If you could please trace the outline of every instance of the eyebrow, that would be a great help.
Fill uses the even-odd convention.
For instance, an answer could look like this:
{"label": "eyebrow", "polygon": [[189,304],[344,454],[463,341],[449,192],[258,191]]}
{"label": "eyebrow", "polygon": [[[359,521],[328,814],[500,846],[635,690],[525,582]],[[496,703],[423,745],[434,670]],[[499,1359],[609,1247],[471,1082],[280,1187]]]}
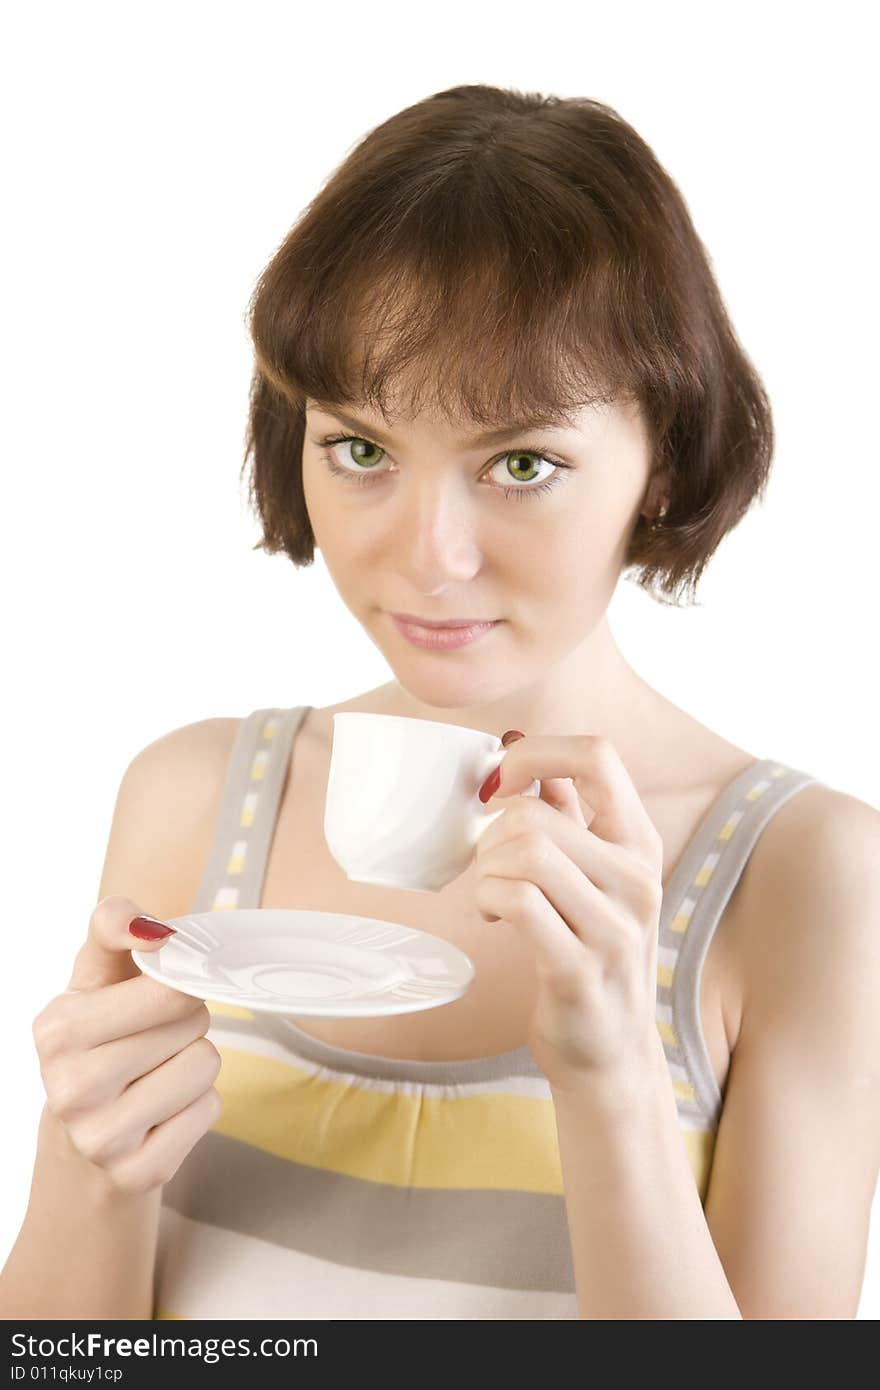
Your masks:
{"label": "eyebrow", "polygon": [[[517,436],[529,431],[547,431],[554,428],[554,423],[541,424],[527,421],[523,421],[480,433],[463,442],[465,447],[477,448]],[[369,425],[330,406],[315,402],[319,409],[332,415],[349,429],[363,432],[367,438],[374,438],[384,445],[393,443],[391,436]],[[555,423],[555,427],[571,427],[571,421],[565,417],[560,417]]]}

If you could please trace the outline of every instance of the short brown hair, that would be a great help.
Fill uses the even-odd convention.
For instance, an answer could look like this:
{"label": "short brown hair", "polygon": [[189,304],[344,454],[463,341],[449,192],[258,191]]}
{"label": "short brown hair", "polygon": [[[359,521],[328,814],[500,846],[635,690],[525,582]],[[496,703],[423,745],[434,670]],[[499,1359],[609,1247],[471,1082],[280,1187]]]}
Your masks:
{"label": "short brown hair", "polygon": [[373,406],[386,418],[391,391],[407,380],[406,405],[416,413],[425,400],[454,421],[559,423],[587,403],[629,397],[640,404],[669,503],[661,522],[637,518],[623,565],[661,603],[692,599],[707,560],[766,486],[773,446],[772,415],[762,381],[739,343],[683,198],[647,144],[612,108],[593,101],[466,84],[437,93],[393,115],[363,137],[306,208],[258,279],[247,312],[255,353],[243,471],[251,464],[249,499],[264,532],[255,549],[285,552],[297,566],[313,562],[314,538],[303,497],[302,462],[306,402]]}

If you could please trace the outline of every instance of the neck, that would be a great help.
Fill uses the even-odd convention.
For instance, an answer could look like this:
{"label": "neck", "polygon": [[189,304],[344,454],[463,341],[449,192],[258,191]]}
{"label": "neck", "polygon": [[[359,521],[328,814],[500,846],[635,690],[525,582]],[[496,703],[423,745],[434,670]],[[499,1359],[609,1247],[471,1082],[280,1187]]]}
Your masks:
{"label": "neck", "polygon": [[627,767],[650,782],[656,761],[657,726],[663,712],[668,716],[673,708],[629,666],[616,644],[605,618],[580,645],[530,684],[515,690],[506,689],[496,698],[469,705],[427,703],[395,680],[370,693],[370,707],[389,714],[435,720],[482,730],[501,736],[508,728],[544,736],[590,734],[611,740]]}

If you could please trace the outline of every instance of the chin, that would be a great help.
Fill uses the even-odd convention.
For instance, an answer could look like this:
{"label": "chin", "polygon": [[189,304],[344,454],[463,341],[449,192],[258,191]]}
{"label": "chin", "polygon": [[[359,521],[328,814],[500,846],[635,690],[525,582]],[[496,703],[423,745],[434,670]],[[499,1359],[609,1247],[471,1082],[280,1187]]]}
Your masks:
{"label": "chin", "polygon": [[416,661],[406,670],[401,662],[395,665],[388,661],[399,688],[415,701],[438,711],[474,708],[492,704],[509,696],[516,687],[511,682],[509,669],[501,679],[497,670],[480,672],[446,669],[429,673],[416,669]]}

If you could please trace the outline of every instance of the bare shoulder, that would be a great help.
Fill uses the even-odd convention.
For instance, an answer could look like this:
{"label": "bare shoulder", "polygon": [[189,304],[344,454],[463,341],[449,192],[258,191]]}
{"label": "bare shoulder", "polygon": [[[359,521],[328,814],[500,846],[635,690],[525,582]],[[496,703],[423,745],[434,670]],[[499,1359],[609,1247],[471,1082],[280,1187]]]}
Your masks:
{"label": "bare shoulder", "polygon": [[803,897],[803,884],[808,885],[811,893],[831,884],[838,890],[842,885],[837,881],[879,864],[876,855],[880,846],[880,811],[857,797],[821,783],[804,786],[777,810],[761,833],[749,859],[748,875],[762,899],[770,905],[795,893]]}
{"label": "bare shoulder", "polygon": [[715,1245],[744,1318],[853,1318],[859,1305],[871,1212],[880,1164],[880,1010],[876,1007],[880,991],[880,812],[858,798],[822,785],[809,785],[780,806],[759,837],[741,881],[744,896],[736,917],[744,944],[742,1020],[727,1079],[705,1212]]}
{"label": "bare shoulder", "polygon": [[202,720],[170,730],[137,752],[124,771],[118,790],[97,900],[118,893],[133,898],[158,917],[177,916],[189,911],[209,853],[230,755],[242,719],[219,717]]}
{"label": "bare shoulder", "polygon": [[755,1003],[764,992],[767,1006],[779,1007],[779,991],[794,995],[796,981],[816,968],[827,985],[835,968],[843,976],[858,969],[866,955],[877,959],[877,930],[880,913],[880,811],[858,797],[819,783],[804,787],[779,808],[763,830],[753,850],[739,885],[737,916],[742,949],[743,999]]}
{"label": "bare shoulder", "polygon": [[210,844],[234,740],[242,721],[238,718],[214,717],[188,724],[167,732],[149,744],[136,755],[126,771],[123,788],[139,798],[142,811],[166,818],[170,807],[174,808],[172,819],[178,833],[191,835],[195,858]]}
{"label": "bare shoulder", "polygon": [[178,727],[163,734],[140,750],[132,760],[131,766],[157,766],[166,761],[174,761],[180,757],[203,759],[228,755],[242,719],[234,717],[211,717]]}

